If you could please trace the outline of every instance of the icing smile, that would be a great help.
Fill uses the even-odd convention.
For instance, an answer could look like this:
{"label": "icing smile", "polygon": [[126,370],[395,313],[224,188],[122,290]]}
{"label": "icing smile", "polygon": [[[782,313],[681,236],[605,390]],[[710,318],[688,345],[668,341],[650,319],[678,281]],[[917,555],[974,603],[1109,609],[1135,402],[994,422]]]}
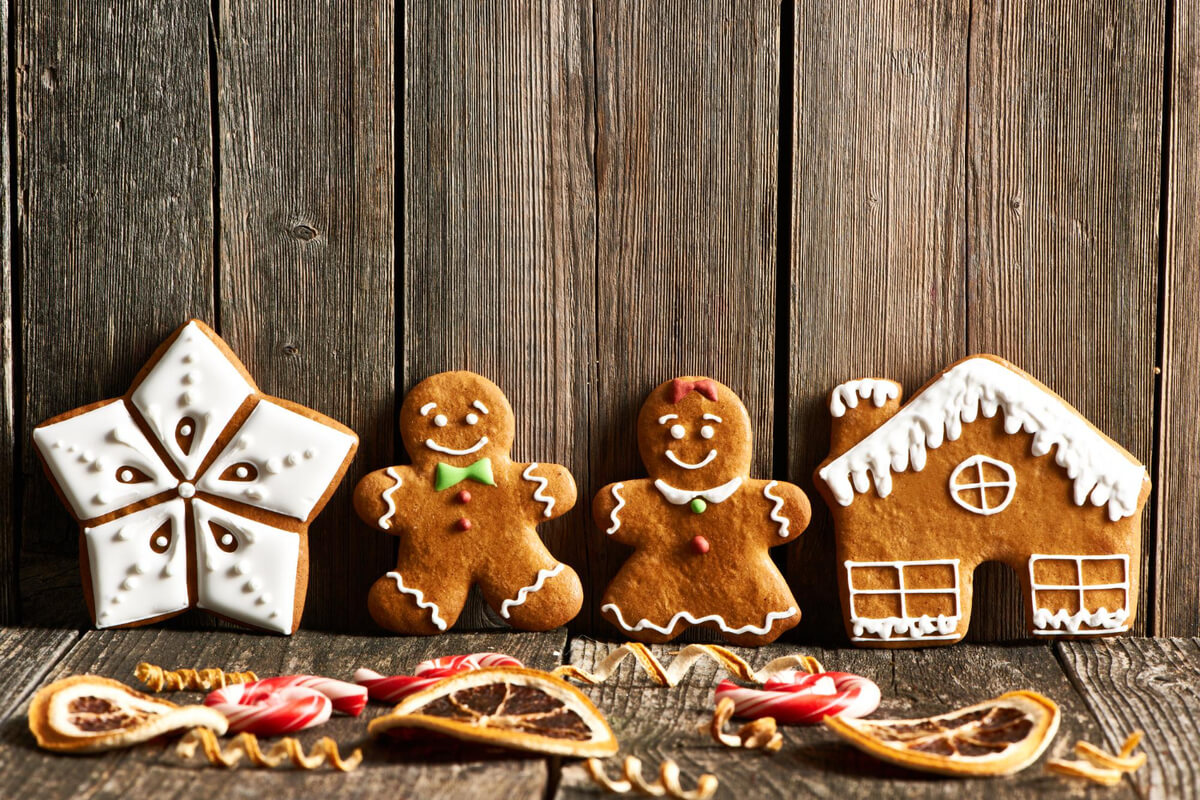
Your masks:
{"label": "icing smile", "polygon": [[489,442],[487,435],[481,437],[475,444],[468,448],[464,449],[454,449],[440,445],[432,439],[425,439],[425,446],[430,449],[444,454],[457,456],[475,453]]}
{"label": "icing smile", "polygon": [[689,463],[682,460],[674,454],[671,450],[667,449],[665,452],[666,457],[676,465],[682,468],[692,470],[701,468],[706,466],[713,461],[717,454],[716,449],[711,449],[701,461],[696,463]]}

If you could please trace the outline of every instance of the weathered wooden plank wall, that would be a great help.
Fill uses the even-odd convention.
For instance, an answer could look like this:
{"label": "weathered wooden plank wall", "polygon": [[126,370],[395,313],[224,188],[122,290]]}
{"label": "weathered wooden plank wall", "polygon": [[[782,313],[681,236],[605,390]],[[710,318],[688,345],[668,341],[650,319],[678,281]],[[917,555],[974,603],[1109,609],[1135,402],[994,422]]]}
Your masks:
{"label": "weathered wooden plank wall", "polygon": [[[0,124],[0,171],[0,186],[3,190],[4,208],[0,212],[0,343],[0,496],[3,506],[0,510],[0,620],[7,624],[13,623],[19,616],[20,595],[18,580],[18,513],[20,489],[15,480],[17,454],[16,437],[17,412],[16,373],[17,361],[14,355],[13,254],[14,250],[11,210],[11,133],[8,113]],[[0,95],[6,110],[10,107],[11,87],[8,80],[10,54],[6,46],[0,62],[3,68]],[[8,42],[9,19],[8,9],[6,4],[0,12],[0,28]]]}
{"label": "weathered wooden plank wall", "polygon": [[[578,0],[404,4],[401,92],[395,90],[396,21],[387,0],[359,3],[352,15],[317,1],[287,7],[147,2],[106,15],[40,1],[13,8],[11,205],[19,212],[0,273],[0,300],[12,318],[14,357],[1,359],[0,436],[9,418],[0,480],[14,500],[0,511],[0,572],[21,544],[25,621],[81,623],[73,527],[37,468],[27,434],[42,418],[124,390],[150,349],[189,314],[214,321],[265,388],[344,419],[363,437],[359,460],[314,530],[307,626],[366,628],[363,594],[392,563],[393,544],[354,521],[348,493],[361,472],[401,459],[393,419],[403,392],[431,372],[466,366],[492,376],[507,391],[517,413],[517,457],[567,463],[582,489],[579,509],[542,530],[552,550],[583,574],[590,596],[575,629],[602,634],[595,601],[623,558],[588,522],[589,495],[603,483],[640,473],[632,423],[646,390],[676,373],[711,372],[745,399],[759,439],[754,470],[812,486],[810,472],[827,450],[826,391],[856,373],[887,374],[913,389],[945,363],[975,350],[998,351],[1037,373],[1156,471],[1160,487],[1147,518],[1140,631],[1200,633],[1198,495],[1187,481],[1200,459],[1194,416],[1200,334],[1195,209],[1199,144],[1194,26],[1186,9],[1149,5],[1066,3],[1017,8],[988,2],[822,4],[744,0],[684,4]],[[829,522],[818,503],[813,527],[784,559],[805,615],[798,637],[840,638]],[[1009,638],[1022,630],[1014,581],[1005,570],[981,572],[973,638]],[[0,619],[15,617],[15,600],[0,587]],[[1164,97],[1172,134],[1163,150]]]}

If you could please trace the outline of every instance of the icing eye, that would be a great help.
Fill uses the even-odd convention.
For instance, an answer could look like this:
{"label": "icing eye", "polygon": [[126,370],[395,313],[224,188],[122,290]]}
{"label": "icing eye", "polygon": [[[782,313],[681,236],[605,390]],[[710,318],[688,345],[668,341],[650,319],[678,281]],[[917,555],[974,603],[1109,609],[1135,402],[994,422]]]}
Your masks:
{"label": "icing eye", "polygon": [[239,462],[228,467],[220,474],[219,479],[225,481],[249,482],[258,479],[258,471],[256,466],[249,462]]}
{"label": "icing eye", "polygon": [[175,433],[175,439],[178,446],[184,455],[188,455],[195,440],[196,428],[195,421],[190,417],[183,417],[177,425]]}
{"label": "icing eye", "polygon": [[701,428],[700,433],[701,436],[706,439],[711,439],[714,435],[715,432],[713,427],[709,425],[706,425]]}
{"label": "icing eye", "polygon": [[135,467],[125,465],[118,468],[116,472],[116,478],[119,483],[126,484],[135,484],[149,481],[151,479],[145,473]]}
{"label": "icing eye", "polygon": [[158,554],[162,554],[167,551],[171,541],[172,531],[172,525],[170,521],[167,521],[150,535],[149,545],[152,551]]}
{"label": "icing eye", "polygon": [[446,416],[442,414],[439,414],[434,417],[434,424],[439,427],[444,427],[448,424],[448,420]]}
{"label": "icing eye", "polygon": [[215,523],[210,523],[211,535],[219,548],[225,552],[233,552],[237,550],[239,543],[237,538],[231,531],[224,527]]}
{"label": "icing eye", "polygon": [[685,429],[681,424],[676,424],[670,427],[670,435],[675,439],[682,439],[686,433]]}
{"label": "icing eye", "polygon": [[469,413],[465,419],[468,425],[474,425],[478,423],[479,419],[477,415],[473,413]]}

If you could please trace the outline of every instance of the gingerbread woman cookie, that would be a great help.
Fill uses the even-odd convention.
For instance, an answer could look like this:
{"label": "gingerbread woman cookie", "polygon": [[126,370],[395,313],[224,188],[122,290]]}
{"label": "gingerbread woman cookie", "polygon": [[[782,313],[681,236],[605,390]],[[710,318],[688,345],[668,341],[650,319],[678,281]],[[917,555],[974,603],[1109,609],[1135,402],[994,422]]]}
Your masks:
{"label": "gingerbread woman cookie", "polygon": [[638,446],[650,478],[608,484],[597,494],[592,505],[595,522],[610,539],[636,548],[607,588],[602,600],[601,615],[634,639],[652,643],[670,641],[692,624],[713,628],[734,644],[752,646],[769,643],[799,622],[800,612],[787,583],[769,556],[768,549],[796,539],[810,522],[810,504],[800,487],[779,481],[750,479],[752,436],[748,414],[740,399],[726,386],[708,377],[681,377],[655,387],[643,405],[638,420]]}
{"label": "gingerbread woman cookie", "polygon": [[572,620],[582,605],[582,585],[574,570],[553,558],[536,533],[535,525],[564,514],[575,505],[576,489],[572,476],[563,465],[540,463],[514,463],[509,457],[515,426],[512,408],[499,387],[477,373],[459,371],[436,374],[421,382],[407,395],[400,413],[400,431],[413,465],[388,467],[363,477],[354,494],[354,505],[361,518],[374,528],[399,538],[396,568],[375,582],[368,599],[370,614],[382,627],[405,634],[435,634],[451,627],[461,613],[472,585],[479,584],[485,601],[511,625],[524,630],[547,630]]}
{"label": "gingerbread woman cookie", "polygon": [[357,448],[357,437],[348,428],[313,410],[260,392],[245,368],[215,332],[193,319],[167,338],[136,377],[126,396],[91,404],[46,421],[33,430],[33,439],[49,479],[79,524],[82,580],[89,611],[98,628],[127,627],[159,621],[195,606],[243,625],[281,633],[293,633],[300,623],[308,577],[307,528],[337,487]]}

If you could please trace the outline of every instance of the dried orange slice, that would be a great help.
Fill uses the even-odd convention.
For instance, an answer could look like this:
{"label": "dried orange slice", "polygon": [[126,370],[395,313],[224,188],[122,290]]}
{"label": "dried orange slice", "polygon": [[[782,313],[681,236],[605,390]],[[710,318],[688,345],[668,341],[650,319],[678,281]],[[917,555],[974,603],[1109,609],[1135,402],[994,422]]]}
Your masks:
{"label": "dried orange slice", "polygon": [[914,719],[889,720],[826,718],[824,724],[857,748],[880,759],[916,770],[956,776],[988,776],[1012,774],[1026,768],[1038,758],[1056,734],[1059,722],[1059,707],[1050,699],[1031,691],[1015,691],[984,702],[937,716]]}
{"label": "dried orange slice", "polygon": [[576,757],[608,756],[617,753],[618,743],[602,713],[576,688],[544,672],[516,667],[500,667],[460,673],[405,698],[388,714],[372,720],[367,730],[373,735],[421,729],[466,741],[518,750]]}

